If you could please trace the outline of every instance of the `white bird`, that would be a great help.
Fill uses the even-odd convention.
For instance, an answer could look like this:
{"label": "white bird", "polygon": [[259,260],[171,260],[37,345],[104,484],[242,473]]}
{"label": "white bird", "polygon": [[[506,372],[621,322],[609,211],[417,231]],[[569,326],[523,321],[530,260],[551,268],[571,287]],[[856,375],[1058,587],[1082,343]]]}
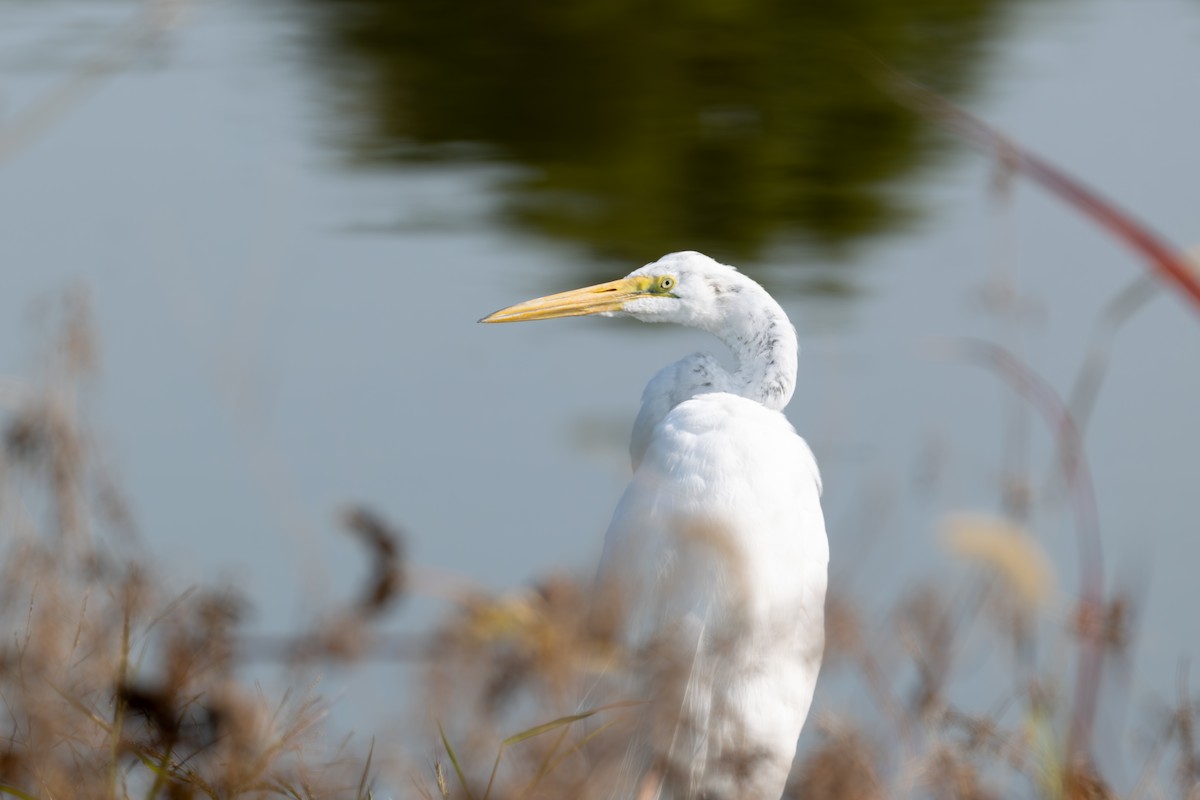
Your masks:
{"label": "white bird", "polygon": [[634,473],[609,526],[598,584],[598,597],[625,610],[624,631],[647,700],[620,772],[628,781],[614,786],[611,797],[704,800],[780,800],[812,698],[823,650],[828,544],[820,502],[821,480],[813,454],[782,414],[795,388],[798,348],[795,330],[780,306],[758,283],[698,252],[672,253],[615,281],[533,300],[498,311],[482,322],[509,322],[581,315],[630,316],[644,322],[672,322],[709,331],[728,346],[738,365],[728,372],[712,354],[696,353],[664,368],[647,385],[630,444]]}

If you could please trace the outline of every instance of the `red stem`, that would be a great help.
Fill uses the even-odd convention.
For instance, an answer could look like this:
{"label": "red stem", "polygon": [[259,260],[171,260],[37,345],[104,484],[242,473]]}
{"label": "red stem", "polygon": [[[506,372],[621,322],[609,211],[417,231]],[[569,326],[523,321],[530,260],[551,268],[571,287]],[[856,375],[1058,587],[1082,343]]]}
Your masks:
{"label": "red stem", "polygon": [[892,81],[918,110],[937,120],[975,146],[993,152],[1006,167],[1026,176],[1085,214],[1144,258],[1149,267],[1190,301],[1194,309],[1200,312],[1200,277],[1191,259],[1146,225],[1064,171],[1026,149],[983,121],[927,89],[902,78]]}

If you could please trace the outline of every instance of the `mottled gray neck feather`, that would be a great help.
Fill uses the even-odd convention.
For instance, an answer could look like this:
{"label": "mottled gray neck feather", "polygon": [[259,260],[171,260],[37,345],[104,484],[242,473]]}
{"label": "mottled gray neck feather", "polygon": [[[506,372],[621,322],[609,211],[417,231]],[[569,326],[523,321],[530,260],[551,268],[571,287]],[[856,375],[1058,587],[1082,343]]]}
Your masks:
{"label": "mottled gray neck feather", "polygon": [[728,303],[728,311],[709,330],[724,342],[736,358],[738,367],[730,377],[733,391],[740,395],[761,403],[768,408],[781,411],[790,400],[795,388],[798,354],[798,343],[795,330],[785,312],[769,294],[748,278]]}

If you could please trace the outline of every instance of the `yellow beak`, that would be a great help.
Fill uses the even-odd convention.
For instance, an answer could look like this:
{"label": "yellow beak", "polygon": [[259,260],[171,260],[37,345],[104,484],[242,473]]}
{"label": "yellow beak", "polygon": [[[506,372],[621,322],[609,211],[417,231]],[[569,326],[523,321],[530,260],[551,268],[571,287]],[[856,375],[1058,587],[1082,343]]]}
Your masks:
{"label": "yellow beak", "polygon": [[534,299],[500,310],[480,320],[483,323],[502,323],[587,315],[621,310],[625,303],[643,294],[651,281],[646,279],[623,278],[618,280]]}

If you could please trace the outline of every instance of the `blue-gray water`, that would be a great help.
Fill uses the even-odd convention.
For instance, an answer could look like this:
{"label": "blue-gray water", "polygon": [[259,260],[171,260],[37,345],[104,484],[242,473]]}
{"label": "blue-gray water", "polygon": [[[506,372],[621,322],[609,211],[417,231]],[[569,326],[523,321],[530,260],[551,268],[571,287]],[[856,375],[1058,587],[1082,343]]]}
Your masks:
{"label": "blue-gray water", "polygon": [[[262,629],[283,630],[356,584],[362,557],[335,529],[334,512],[347,501],[364,501],[408,530],[413,560],[499,589],[555,568],[588,573],[628,470],[624,443],[644,382],[665,362],[711,344],[695,332],[584,320],[491,328],[474,322],[497,307],[641,265],[596,258],[594,244],[509,224],[505,192],[529,167],[486,158],[376,163],[347,158],[331,98],[338,83],[314,74],[305,13],[286,3],[213,2],[192,5],[163,39],[67,103],[64,113],[0,165],[0,376],[27,375],[37,340],[31,309],[69,284],[89,286],[103,349],[103,372],[90,418],[129,494],[146,540],[188,582],[224,575],[249,591]],[[995,377],[945,356],[945,341],[965,335],[999,339],[1066,393],[1083,358],[1098,310],[1144,269],[1128,252],[1058,202],[1019,182],[1006,197],[991,191],[992,164],[957,148],[895,186],[922,209],[917,222],[855,242],[850,256],[768,239],[752,272],[779,290],[802,340],[801,379],[788,414],[823,463],[834,574],[883,607],[900,587],[955,568],[936,542],[937,523],[947,511],[997,509],[1003,455],[1017,404]],[[971,109],[1084,179],[1184,246],[1199,242],[1200,5],[1184,0],[1017,5],[968,104]],[[1110,575],[1142,587],[1145,602],[1131,687],[1136,698],[1171,695],[1179,656],[1197,654],[1195,566],[1200,560],[1193,491],[1200,474],[1200,314],[1165,292],[1121,330],[1087,438]],[[116,1],[0,4],[0,127],[72,74],[137,7]],[[1061,610],[1069,606],[1077,575],[1069,514],[1056,505],[1034,515],[1034,528],[1055,559]],[[999,279],[1012,281],[1019,321],[998,317],[982,299]],[[1031,463],[1043,483],[1050,463],[1047,431],[1030,415]],[[803,292],[792,265],[804,259],[806,279],[837,276],[851,291]],[[419,627],[431,603],[396,623]]]}

